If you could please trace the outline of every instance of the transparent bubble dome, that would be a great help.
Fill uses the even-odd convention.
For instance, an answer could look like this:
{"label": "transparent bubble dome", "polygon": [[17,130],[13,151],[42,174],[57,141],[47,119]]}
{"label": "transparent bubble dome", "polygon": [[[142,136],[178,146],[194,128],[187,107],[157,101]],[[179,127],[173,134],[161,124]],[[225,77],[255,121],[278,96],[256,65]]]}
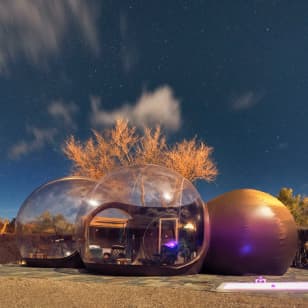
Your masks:
{"label": "transparent bubble dome", "polygon": [[77,249],[75,237],[75,223],[76,217],[80,210],[81,205],[84,198],[95,186],[96,182],[90,179],[79,177],[67,177],[52,181],[43,185],[37,189],[25,200],[18,213],[16,220],[16,227],[17,243],[22,257],[30,259],[55,259],[67,257],[73,254]]}
{"label": "transparent bubble dome", "polygon": [[102,178],[88,196],[87,200],[89,207],[95,207],[100,204],[108,202],[117,202],[128,203],[136,206],[149,207],[179,207],[183,205],[188,204],[200,199],[200,195],[195,188],[189,181],[179,174],[171,170],[161,166],[153,165],[144,165],[146,166],[121,168],[114,171]]}
{"label": "transparent bubble dome", "polygon": [[199,194],[193,185],[181,175],[167,168],[155,165],[144,165],[124,168],[120,168],[103,177],[87,195],[76,220],[82,258],[85,263],[102,264],[148,265],[171,266],[183,266],[198,258],[204,251],[207,245],[208,234],[205,227],[207,212]]}

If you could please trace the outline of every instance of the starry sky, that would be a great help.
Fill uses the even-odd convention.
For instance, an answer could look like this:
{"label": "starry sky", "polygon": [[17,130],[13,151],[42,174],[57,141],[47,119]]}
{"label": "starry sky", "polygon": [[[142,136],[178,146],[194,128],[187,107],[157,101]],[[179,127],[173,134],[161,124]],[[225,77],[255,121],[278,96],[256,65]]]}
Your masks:
{"label": "starry sky", "polygon": [[41,184],[68,174],[71,166],[60,150],[64,140],[72,133],[83,141],[91,135],[91,128],[101,130],[113,124],[116,118],[125,117],[136,126],[162,124],[170,143],[196,136],[214,148],[213,157],[219,169],[219,175],[214,183],[196,183],[203,200],[208,200],[224,192],[239,188],[256,188],[276,195],[281,187],[292,187],[296,193],[308,195],[308,59],[308,2],[304,0],[291,1],[267,0],[141,1],[47,0],[2,0],[0,4],[0,188],[0,217],[15,217],[19,207],[28,195]]}

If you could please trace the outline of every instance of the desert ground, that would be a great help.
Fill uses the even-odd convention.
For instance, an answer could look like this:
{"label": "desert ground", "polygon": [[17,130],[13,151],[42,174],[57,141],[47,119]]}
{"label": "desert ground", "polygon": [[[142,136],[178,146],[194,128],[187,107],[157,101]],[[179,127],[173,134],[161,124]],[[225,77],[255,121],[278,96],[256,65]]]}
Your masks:
{"label": "desert ground", "polygon": [[[308,297],[300,294],[296,295],[280,294],[273,295],[267,294],[221,293],[213,291],[198,290],[187,287],[174,287],[169,284],[154,286],[135,285],[128,283],[117,284],[99,281],[94,274],[86,281],[78,281],[57,279],[63,276],[47,277],[42,278],[38,275],[28,275],[26,269],[12,266],[6,265],[0,265],[0,307],[109,307],[308,307]],[[20,257],[13,237],[5,236],[0,239],[0,264],[9,264],[17,263]],[[6,274],[11,270],[13,270],[19,268],[19,276]],[[7,271],[1,271],[1,268]],[[178,279],[184,279],[183,276]]]}

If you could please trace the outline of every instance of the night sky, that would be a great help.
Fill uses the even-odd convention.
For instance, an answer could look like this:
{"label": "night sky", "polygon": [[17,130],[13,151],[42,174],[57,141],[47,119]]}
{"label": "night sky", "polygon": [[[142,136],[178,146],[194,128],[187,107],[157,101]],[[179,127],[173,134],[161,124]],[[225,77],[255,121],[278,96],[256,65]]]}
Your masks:
{"label": "night sky", "polygon": [[238,188],[255,188],[276,195],[281,187],[291,187],[298,193],[308,195],[308,9],[308,1],[273,1],[267,0],[157,1],[2,0],[0,4],[0,94],[1,105],[0,120],[0,184],[1,190],[0,217],[14,217],[25,198],[37,187],[47,181],[67,175],[71,166],[60,150],[66,137],[73,134],[83,141],[91,135],[91,127],[100,130],[112,124],[117,117],[124,116],[138,127],[161,123],[167,134],[169,143],[196,136],[215,148],[213,155],[219,170],[219,175],[214,183],[197,183],[198,188],[205,201],[224,192]]}

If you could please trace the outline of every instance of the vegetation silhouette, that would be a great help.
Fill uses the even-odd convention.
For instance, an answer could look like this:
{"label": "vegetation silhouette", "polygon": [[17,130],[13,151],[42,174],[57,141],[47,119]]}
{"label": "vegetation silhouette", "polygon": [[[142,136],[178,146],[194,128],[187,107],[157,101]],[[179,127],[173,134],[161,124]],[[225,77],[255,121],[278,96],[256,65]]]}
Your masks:
{"label": "vegetation silhouette", "polygon": [[293,216],[298,227],[308,227],[308,197],[304,197],[299,194],[295,195],[293,193],[293,189],[284,187],[285,188],[281,188],[277,197],[283,204],[287,206]]}

